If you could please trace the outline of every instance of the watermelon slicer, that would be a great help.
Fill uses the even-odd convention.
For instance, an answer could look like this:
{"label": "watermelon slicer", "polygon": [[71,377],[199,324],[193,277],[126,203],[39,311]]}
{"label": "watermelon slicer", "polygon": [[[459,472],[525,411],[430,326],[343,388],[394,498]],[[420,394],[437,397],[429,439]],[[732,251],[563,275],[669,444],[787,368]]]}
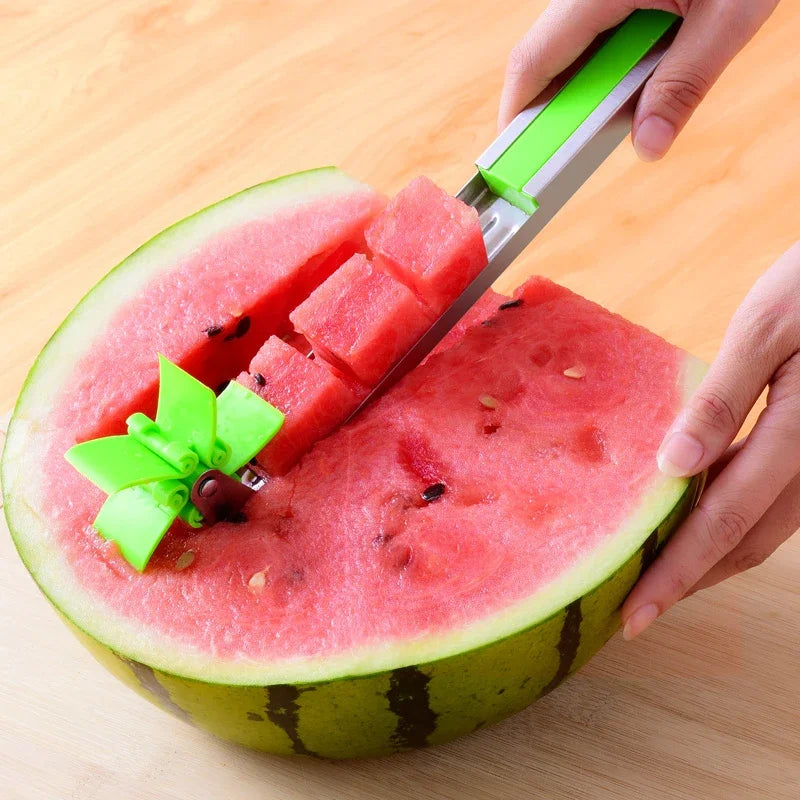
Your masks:
{"label": "watermelon slicer", "polygon": [[175,365],[159,355],[160,381],[156,421],[136,412],[127,419],[128,433],[86,441],[69,448],[64,458],[109,496],[92,524],[103,537],[116,543],[123,557],[138,571],[143,571],[160,540],[178,516],[193,527],[212,524],[239,511],[254,490],[239,481],[236,471],[245,466],[280,430],[285,415],[251,391],[233,380],[217,398],[212,390]]}
{"label": "watermelon slicer", "polygon": [[678,27],[678,16],[658,10],[637,10],[615,29],[599,39],[569,69],[556,78],[534,102],[521,112],[477,160],[478,171],[456,196],[478,212],[489,263],[396,365],[388,372],[354,413],[353,417],[422,361],[556,214],[630,131],[636,102],[643,87],[664,56]]}

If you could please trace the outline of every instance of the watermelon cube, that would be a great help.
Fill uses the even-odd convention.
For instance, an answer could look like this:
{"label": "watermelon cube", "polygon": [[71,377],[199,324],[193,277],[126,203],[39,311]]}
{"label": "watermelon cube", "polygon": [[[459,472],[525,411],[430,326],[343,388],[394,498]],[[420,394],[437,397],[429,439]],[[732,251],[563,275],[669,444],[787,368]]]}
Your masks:
{"label": "watermelon cube", "polygon": [[270,475],[281,475],[288,471],[313,444],[333,431],[357,406],[359,398],[349,386],[326,366],[309,358],[278,337],[271,336],[250,362],[249,372],[241,372],[237,380],[285,413],[285,421],[281,429],[255,459]]}
{"label": "watermelon cube", "polygon": [[318,356],[326,359],[338,369],[350,374],[363,384],[372,387],[430,326],[433,318],[406,286],[371,263],[364,255],[356,254],[343,265],[289,315],[297,330],[304,334]]}
{"label": "watermelon cube", "polygon": [[414,290],[436,315],[441,314],[488,262],[477,211],[449,195],[424,176],[416,179],[391,200],[386,208],[367,229],[365,237],[377,264]]}

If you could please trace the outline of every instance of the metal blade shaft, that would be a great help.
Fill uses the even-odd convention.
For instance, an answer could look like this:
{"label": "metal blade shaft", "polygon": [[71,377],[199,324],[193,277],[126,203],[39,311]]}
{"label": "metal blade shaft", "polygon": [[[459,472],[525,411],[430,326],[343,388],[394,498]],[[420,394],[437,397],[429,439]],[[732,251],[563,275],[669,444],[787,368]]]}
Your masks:
{"label": "metal blade shaft", "polygon": [[[642,88],[665,54],[672,38],[669,34],[656,43],[576,129],[524,186],[524,193],[535,200],[537,208],[530,214],[493,193],[479,171],[456,196],[478,211],[489,263],[418,341],[382,379],[350,417],[357,415],[363,408],[383,394],[406,374],[417,367],[596,170],[630,131],[636,101]],[[513,121],[477,162],[479,167],[488,165],[513,144],[520,133],[548,104],[540,98]]]}

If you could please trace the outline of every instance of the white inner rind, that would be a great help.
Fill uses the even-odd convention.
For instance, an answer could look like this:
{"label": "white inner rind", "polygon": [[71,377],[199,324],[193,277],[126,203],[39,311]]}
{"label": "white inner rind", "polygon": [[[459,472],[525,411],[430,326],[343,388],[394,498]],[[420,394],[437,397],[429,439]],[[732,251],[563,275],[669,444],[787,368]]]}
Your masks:
{"label": "white inner rind", "polygon": [[[79,304],[39,356],[20,397],[6,439],[2,468],[6,515],[18,551],[42,591],[60,611],[87,634],[117,652],[162,671],[202,681],[237,685],[311,682],[370,673],[432,661],[483,646],[541,622],[596,587],[627,561],[679,501],[689,482],[656,474],[649,490],[615,533],[554,580],[520,602],[455,629],[428,632],[412,640],[387,640],[342,652],[294,659],[267,661],[221,658],[155,631],[120,613],[101,598],[86,593],[49,530],[46,517],[39,511],[42,503],[41,485],[35,479],[49,442],[46,422],[58,393],[52,389],[69,381],[76,362],[90,345],[84,330],[103,328],[117,308],[120,298],[132,296],[202,241],[228,228],[300,205],[317,202],[325,196],[365,191],[369,188],[332,168],[301,173],[245,191],[171,227],[131,255]],[[681,376],[685,401],[699,382],[706,366],[688,355]]]}

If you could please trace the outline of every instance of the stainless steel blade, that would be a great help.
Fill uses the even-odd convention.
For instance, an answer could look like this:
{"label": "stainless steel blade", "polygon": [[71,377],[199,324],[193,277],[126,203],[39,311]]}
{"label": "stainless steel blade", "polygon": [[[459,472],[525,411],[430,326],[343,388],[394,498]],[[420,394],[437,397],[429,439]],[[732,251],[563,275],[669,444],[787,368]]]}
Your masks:
{"label": "stainless steel blade", "polygon": [[[584,121],[526,185],[525,192],[537,200],[538,208],[531,216],[491,192],[480,173],[475,174],[456,196],[478,211],[489,263],[453,303],[378,384],[350,417],[354,416],[422,362],[444,337],[566,203],[630,131],[638,94],[665,54],[672,38],[665,37],[626,75],[588,118]],[[517,117],[487,150],[477,163],[493,162],[547,104],[539,99]]]}

